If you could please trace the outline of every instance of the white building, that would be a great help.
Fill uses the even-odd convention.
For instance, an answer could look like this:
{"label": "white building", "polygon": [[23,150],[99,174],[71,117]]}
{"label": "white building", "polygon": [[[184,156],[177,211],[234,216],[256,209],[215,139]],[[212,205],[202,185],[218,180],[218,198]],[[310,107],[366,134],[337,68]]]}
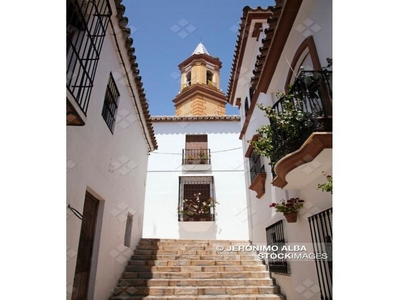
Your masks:
{"label": "white building", "polygon": [[142,235],[145,190],[148,154],[157,148],[156,142],[138,68],[136,63],[129,29],[125,27],[128,20],[123,16],[124,6],[118,1],[95,1],[67,0],[67,116],[67,212],[67,299],[90,299],[103,300],[108,299],[122,272],[127,261]]}
{"label": "white building", "polygon": [[176,108],[175,116],[155,116],[152,120],[159,148],[150,155],[147,181],[145,215],[143,237],[150,238],[232,240],[248,240],[246,189],[244,179],[243,157],[241,151],[241,142],[238,138],[240,130],[240,117],[225,115],[225,96],[220,90],[219,71],[221,64],[219,60],[209,55],[203,44],[200,43],[190,57],[179,65],[182,75],[181,90],[173,101]]}
{"label": "white building", "polygon": [[[240,137],[246,162],[246,186],[251,189],[247,208],[252,212],[249,224],[249,235],[253,243],[258,244],[277,245],[280,249],[283,244],[305,246],[308,252],[324,252],[328,258],[316,261],[312,259],[271,259],[267,261],[272,276],[288,299],[331,299],[332,295],[332,194],[317,189],[318,185],[328,181],[324,174],[332,175],[332,109],[331,74],[327,60],[332,58],[332,1],[294,0],[283,1],[277,0],[275,6],[264,9],[244,8],[234,55],[232,70],[227,96],[229,104],[240,106],[242,119]],[[276,94],[281,90],[287,95],[294,95],[291,103],[302,116],[307,114],[306,123],[289,123],[302,135],[290,133],[282,123],[271,121],[258,106],[271,107],[276,114],[290,111],[284,103],[285,99]],[[297,214],[297,222],[288,224],[283,214],[274,210],[270,204],[297,197],[305,201],[304,206]],[[258,130],[264,125],[269,125],[273,133],[273,154],[269,156],[261,156],[249,141],[261,141],[262,136]]]}

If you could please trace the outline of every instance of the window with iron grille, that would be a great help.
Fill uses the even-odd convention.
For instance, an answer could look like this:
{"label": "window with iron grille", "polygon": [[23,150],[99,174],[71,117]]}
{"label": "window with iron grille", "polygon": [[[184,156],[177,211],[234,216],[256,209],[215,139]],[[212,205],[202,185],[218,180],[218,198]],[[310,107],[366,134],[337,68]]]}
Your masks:
{"label": "window with iron grille", "polygon": [[213,180],[213,176],[183,176],[179,178],[179,190],[178,213],[178,221],[215,221],[215,206]]}
{"label": "window with iron grille", "polygon": [[111,15],[111,8],[107,0],[87,1],[89,0],[67,0],[67,53],[66,65],[67,79],[66,85],[68,90],[85,115],[86,115],[92,88],[103,42],[106,34]]}
{"label": "window with iron grille", "polygon": [[256,177],[259,173],[265,173],[265,170],[264,165],[261,164],[261,157],[253,148],[249,156],[250,172],[251,182],[253,182]]}
{"label": "window with iron grille", "polygon": [[111,73],[110,72],[110,76],[106,91],[102,112],[102,116],[111,132],[112,134],[113,132],[116,118],[118,106],[118,102],[120,94],[119,93],[114,80]]}
{"label": "window with iron grille", "polygon": [[331,208],[309,217],[309,223],[314,253],[325,253],[328,255],[328,259],[319,259],[315,258],[315,261],[319,286],[321,294],[321,299],[325,300],[329,300],[333,299],[332,292],[332,244],[333,240],[332,213],[332,208]]}
{"label": "window with iron grille", "polygon": [[[279,259],[280,256],[277,254],[284,252],[282,248],[285,244],[283,221],[281,220],[266,228],[266,233],[267,245],[272,249],[277,250],[269,252],[268,260],[268,264],[270,272],[280,273],[285,274],[289,274],[289,267],[288,263],[286,259]],[[271,255],[271,253],[275,253],[277,255]]]}

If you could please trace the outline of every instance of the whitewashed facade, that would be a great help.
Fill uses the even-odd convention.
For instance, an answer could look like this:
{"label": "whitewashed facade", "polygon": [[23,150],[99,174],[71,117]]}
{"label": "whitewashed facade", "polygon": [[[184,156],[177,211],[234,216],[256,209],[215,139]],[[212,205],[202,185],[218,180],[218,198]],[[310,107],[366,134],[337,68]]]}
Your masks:
{"label": "whitewashed facade", "polygon": [[[241,141],[237,138],[240,130],[240,117],[234,116],[182,117],[171,116],[167,117],[152,117],[154,128],[159,146],[158,150],[150,154],[147,181],[145,215],[143,236],[149,238],[191,239],[208,240],[248,240],[248,214],[246,200],[247,191],[244,180],[244,171]],[[181,177],[213,177],[213,196],[218,203],[215,208],[215,221],[179,221],[178,209],[180,193],[180,181]],[[210,164],[203,165],[199,164],[189,165],[182,164],[184,159],[182,151],[185,147],[185,139],[186,135],[207,135],[211,158]]]}
{"label": "whitewashed facade", "polygon": [[[332,58],[332,1],[291,0],[277,1],[275,7],[252,9],[248,7],[244,9],[234,57],[230,83],[227,94],[228,100],[231,104],[240,106],[241,120],[241,132],[240,137],[245,158],[246,188],[256,181],[251,175],[250,155],[252,151],[249,141],[257,139],[257,129],[271,122],[256,105],[272,106],[278,102],[277,91],[287,91],[287,85],[295,83],[295,78],[303,70],[321,71],[327,64],[326,58]],[[332,194],[317,189],[318,184],[327,182],[324,173],[332,176],[332,128],[316,131],[295,150],[290,151],[275,164],[275,176],[271,170],[269,158],[260,157],[258,162],[266,171],[257,170],[258,174],[265,173],[258,191],[250,190],[248,201],[248,210],[252,212],[249,221],[249,235],[252,242],[258,245],[273,245],[275,241],[267,240],[266,232],[268,228],[273,236],[281,238],[280,242],[289,245],[304,245],[308,252],[314,252],[314,246],[322,245],[318,251],[325,252],[329,257],[332,243]],[[283,268],[270,266],[271,275],[288,299],[331,299],[332,285],[332,264],[330,259],[318,265],[313,259],[292,260],[288,259]],[[297,223],[288,223],[283,214],[270,207],[271,203],[298,197],[304,200],[304,207],[299,211]],[[331,106],[330,111],[324,116],[328,123],[332,120]],[[282,174],[282,166],[286,167]]]}
{"label": "whitewashed facade", "polygon": [[[145,191],[148,154],[158,147],[157,146],[141,81],[131,46],[132,40],[129,36],[129,29],[125,28],[128,20],[123,17],[124,7],[120,5],[120,1],[67,1],[68,16],[67,25],[67,135],[67,243],[67,299],[89,299],[104,300],[108,299],[137,243],[142,236]],[[106,16],[102,19],[94,16],[100,11]],[[92,66],[88,61],[95,62]]]}

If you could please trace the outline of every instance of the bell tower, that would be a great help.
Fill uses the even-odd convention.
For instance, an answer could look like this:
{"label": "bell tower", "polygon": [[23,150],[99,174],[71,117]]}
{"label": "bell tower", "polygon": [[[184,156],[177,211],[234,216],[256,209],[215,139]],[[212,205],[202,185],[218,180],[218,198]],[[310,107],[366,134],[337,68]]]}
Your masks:
{"label": "bell tower", "polygon": [[220,89],[220,71],[222,64],[219,59],[210,55],[203,44],[200,42],[190,57],[178,65],[181,72],[181,86],[180,91],[173,101],[175,108],[175,116],[222,116],[226,115],[225,105],[226,103],[226,96]]}

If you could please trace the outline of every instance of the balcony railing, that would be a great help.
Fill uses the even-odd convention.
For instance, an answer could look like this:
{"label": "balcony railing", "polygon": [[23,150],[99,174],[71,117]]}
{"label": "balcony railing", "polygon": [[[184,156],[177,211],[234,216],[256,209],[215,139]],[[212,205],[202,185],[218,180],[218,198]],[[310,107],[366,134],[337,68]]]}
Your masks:
{"label": "balcony railing", "polygon": [[272,108],[279,114],[284,114],[289,108],[297,112],[301,118],[295,120],[291,126],[290,130],[281,126],[270,119],[271,127],[274,134],[273,142],[274,146],[274,156],[271,160],[275,163],[284,156],[300,148],[301,146],[312,133],[319,131],[321,132],[332,131],[332,106],[331,71],[324,70],[322,71],[301,71],[299,76],[289,90],[289,92],[277,101]]}
{"label": "balcony railing", "polygon": [[210,149],[182,149],[182,163],[183,165],[194,164],[211,164],[211,160]]}

